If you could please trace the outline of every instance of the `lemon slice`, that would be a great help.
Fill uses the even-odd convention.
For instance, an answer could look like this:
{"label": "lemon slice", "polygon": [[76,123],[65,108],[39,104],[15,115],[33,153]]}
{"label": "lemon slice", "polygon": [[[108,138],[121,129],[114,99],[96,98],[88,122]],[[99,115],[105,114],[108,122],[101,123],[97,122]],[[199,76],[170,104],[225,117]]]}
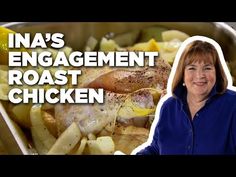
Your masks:
{"label": "lemon slice", "polygon": [[8,51],[9,53],[8,44],[8,34],[12,33],[16,33],[15,32],[11,30],[4,27],[0,26],[0,64],[5,65],[9,64],[8,63]]}
{"label": "lemon slice", "polygon": [[0,64],[3,65],[8,65],[8,52],[11,51],[15,51],[19,50],[21,51],[25,51],[30,52],[24,48],[16,49],[9,49],[8,46],[8,34],[12,33],[16,33],[16,32],[2,26],[0,26]]}

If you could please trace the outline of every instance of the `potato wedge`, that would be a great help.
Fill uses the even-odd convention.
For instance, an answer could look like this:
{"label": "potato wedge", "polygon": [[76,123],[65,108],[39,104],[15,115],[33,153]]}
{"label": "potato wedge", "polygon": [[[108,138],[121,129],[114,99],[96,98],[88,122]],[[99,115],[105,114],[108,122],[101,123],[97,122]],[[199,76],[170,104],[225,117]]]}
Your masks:
{"label": "potato wedge", "polygon": [[[35,105],[33,105],[30,111],[30,118],[32,126],[31,129],[31,133],[33,130],[33,134],[35,134],[36,139],[34,139],[35,140],[37,139],[38,140],[48,149],[50,149],[56,141],[56,138],[52,135],[44,124],[43,119],[42,121],[42,116],[41,105],[39,104]],[[40,144],[38,142],[34,142],[36,145],[37,143]]]}
{"label": "potato wedge", "polygon": [[96,136],[92,133],[90,133],[87,135],[89,140],[96,140]]}
{"label": "potato wedge", "polygon": [[88,140],[87,142],[90,156],[91,155],[112,155],[115,151],[115,145],[111,137],[109,136],[102,136],[104,137],[99,137],[95,140]]}
{"label": "potato wedge", "polygon": [[172,66],[174,62],[175,57],[177,52],[177,50],[173,52],[160,52],[160,56],[165,60]]}
{"label": "potato wedge", "polygon": [[68,154],[74,147],[79,141],[81,137],[81,133],[78,127],[74,121],[59,137],[55,143],[49,151],[48,154],[50,155],[54,155],[58,154],[59,155]]}
{"label": "potato wedge", "polygon": [[0,65],[0,100],[8,100],[8,93],[10,89],[8,83],[8,72],[3,65]]}
{"label": "potato wedge", "polygon": [[87,143],[87,138],[85,137],[83,137],[80,143],[80,145],[75,154],[77,155],[81,155],[83,152]]}
{"label": "potato wedge", "polygon": [[0,100],[8,100],[8,96],[9,88],[8,84],[1,84],[0,82]]}
{"label": "potato wedge", "polygon": [[97,39],[92,36],[90,36],[87,41],[86,44],[86,45],[84,49],[86,51],[93,51],[96,47],[98,43]]}
{"label": "potato wedge", "polygon": [[162,35],[163,41],[170,41],[174,39],[180,39],[178,40],[183,41],[190,37],[189,35],[181,31],[175,30],[170,30],[162,32]]}
{"label": "potato wedge", "polygon": [[38,135],[37,134],[37,129],[34,127],[31,128],[31,133],[34,144],[38,154],[41,155],[42,155],[46,154],[49,150],[50,149],[46,147],[40,139]]}
{"label": "potato wedge", "polygon": [[114,51],[118,51],[116,50],[120,48],[116,42],[114,40],[110,39],[102,38],[100,44],[100,50],[105,52]]}
{"label": "potato wedge", "polygon": [[17,122],[20,126],[27,128],[30,128],[31,127],[30,112],[32,105],[33,104],[26,104],[20,103],[22,104],[18,104],[16,105],[10,104],[8,108],[10,113],[12,116],[13,120]]}
{"label": "potato wedge", "polygon": [[45,111],[42,111],[42,117],[44,124],[52,135],[55,137],[58,137],[57,129],[56,120],[51,114]]}
{"label": "potato wedge", "polygon": [[121,151],[126,154],[131,154],[132,151],[137,147],[147,141],[149,133],[149,130],[145,128],[132,126],[126,126],[118,125],[115,130],[113,134],[112,133],[112,138],[114,142],[115,146],[115,150],[117,151],[117,150]]}

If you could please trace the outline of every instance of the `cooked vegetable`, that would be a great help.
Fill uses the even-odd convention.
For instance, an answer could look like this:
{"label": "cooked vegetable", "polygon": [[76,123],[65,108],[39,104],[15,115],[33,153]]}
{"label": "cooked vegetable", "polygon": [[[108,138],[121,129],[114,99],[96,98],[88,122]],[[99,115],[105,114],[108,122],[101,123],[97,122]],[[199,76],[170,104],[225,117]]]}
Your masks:
{"label": "cooked vegetable", "polygon": [[174,61],[176,54],[179,48],[182,43],[179,39],[174,39],[168,42],[160,42],[158,43],[160,47],[160,57],[167,61],[170,65],[172,65]]}
{"label": "cooked vegetable", "polygon": [[8,94],[10,87],[9,89],[8,80],[8,68],[4,67],[4,65],[0,65],[0,100],[8,100]]}
{"label": "cooked vegetable", "polygon": [[54,117],[52,115],[45,111],[42,111],[42,117],[44,124],[52,135],[55,137],[58,137],[57,128],[56,121]]}
{"label": "cooked vegetable", "polygon": [[100,43],[100,51],[108,52],[111,51],[116,51],[120,48],[116,42],[114,40],[110,39],[109,40],[105,38],[102,38],[101,42]]}
{"label": "cooked vegetable", "polygon": [[174,39],[180,39],[178,40],[183,41],[190,37],[189,35],[181,31],[175,30],[170,30],[162,32],[162,35],[163,41],[172,41]]}
{"label": "cooked vegetable", "polygon": [[91,140],[96,140],[96,137],[93,133],[89,133],[88,135],[88,139]]}
{"label": "cooked vegetable", "polygon": [[155,107],[155,105],[158,101],[160,97],[161,93],[162,92],[155,89],[141,89],[129,95],[125,101],[122,105],[118,112],[118,117],[122,118],[123,119],[127,119],[139,117],[144,117],[155,112],[156,105]]}
{"label": "cooked vegetable", "polygon": [[95,140],[89,140],[87,141],[89,154],[98,155],[112,155],[114,153],[115,149],[115,145],[111,137],[109,136],[102,136],[104,137],[99,137]]}
{"label": "cooked vegetable", "polygon": [[9,88],[8,84],[4,84],[0,83],[0,100],[9,100],[8,97]]}
{"label": "cooked vegetable", "polygon": [[59,137],[56,141],[55,143],[49,151],[48,154],[52,154],[50,155],[57,154],[66,154],[70,152],[79,141],[81,137],[81,134],[79,129],[76,123],[72,123]]}
{"label": "cooked vegetable", "polygon": [[30,52],[30,51],[28,48],[27,50],[24,48],[23,47],[19,49],[12,49],[8,48],[8,35],[12,33],[14,34],[16,32],[2,26],[0,26],[0,64],[3,65],[8,65],[8,52],[11,51],[19,51],[23,52],[24,51]]}
{"label": "cooked vegetable", "polygon": [[90,38],[88,39],[84,50],[87,51],[93,51],[96,47],[98,43],[98,42],[95,38],[91,36],[92,37],[88,37]]}
{"label": "cooked vegetable", "polygon": [[[8,84],[8,68],[6,71],[4,67],[1,67],[0,70],[0,83],[3,84]],[[3,66],[2,64],[1,66]]]}
{"label": "cooked vegetable", "polygon": [[[48,150],[53,146],[56,141],[56,138],[52,135],[44,124],[43,119],[42,121],[42,116],[41,105],[39,104],[36,105],[33,105],[30,111],[30,115],[31,125],[32,123],[31,132],[32,130],[34,135],[35,134],[33,137],[34,144],[41,145],[37,147],[40,147],[46,148],[46,150]],[[44,148],[42,151],[43,152],[45,152]]]}
{"label": "cooked vegetable", "polygon": [[75,153],[76,155],[80,155],[84,153],[83,152],[86,146],[87,142],[87,138],[85,137],[83,137],[80,143],[80,145],[76,152]]}
{"label": "cooked vegetable", "polygon": [[23,127],[28,128],[30,128],[31,127],[30,112],[32,105],[33,104],[25,104],[21,103],[23,104],[19,104],[15,105],[11,104],[9,106],[9,111],[12,116],[12,117],[17,123]]}
{"label": "cooked vegetable", "polygon": [[15,32],[11,30],[4,27],[0,26],[0,64],[7,65],[8,65],[8,51],[9,53],[8,44],[8,34],[12,33],[16,33]]}
{"label": "cooked vegetable", "polygon": [[126,154],[130,154],[136,147],[146,142],[149,134],[149,130],[145,128],[141,127],[131,126],[123,126],[119,124],[118,124],[115,129],[112,135],[112,138],[114,142],[116,151],[119,150]]}
{"label": "cooked vegetable", "polygon": [[49,150],[41,140],[37,133],[38,129],[37,131],[37,128],[33,127],[31,127],[31,133],[33,141],[34,144],[38,154],[41,155],[42,155],[46,154]]}
{"label": "cooked vegetable", "polygon": [[182,43],[179,39],[173,39],[173,40],[166,42],[158,42],[159,47],[160,45],[160,49],[162,52],[162,50],[166,52],[172,52],[177,51]]}
{"label": "cooked vegetable", "polygon": [[171,65],[173,65],[173,64],[177,51],[173,51],[175,52],[164,52],[159,55],[164,59]]}
{"label": "cooked vegetable", "polygon": [[155,38],[154,40],[153,38],[148,41],[149,42],[138,43],[131,47],[128,47],[128,50],[133,51],[143,51],[147,52],[158,51],[160,50],[160,46],[159,48],[157,41],[156,43]]}

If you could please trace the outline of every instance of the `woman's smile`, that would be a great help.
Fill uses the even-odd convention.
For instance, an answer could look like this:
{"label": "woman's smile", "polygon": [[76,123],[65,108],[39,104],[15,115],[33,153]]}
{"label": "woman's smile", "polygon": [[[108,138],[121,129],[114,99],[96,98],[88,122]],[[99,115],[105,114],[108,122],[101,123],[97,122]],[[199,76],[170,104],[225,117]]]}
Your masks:
{"label": "woman's smile", "polygon": [[208,95],[212,89],[215,84],[216,80],[216,76],[214,64],[208,63],[200,62],[202,63],[196,62],[190,64],[185,67],[184,76],[184,81],[189,95],[198,96],[204,97]]}
{"label": "woman's smile", "polygon": [[197,86],[201,87],[206,85],[208,83],[206,82],[193,82],[193,84],[195,84]]}

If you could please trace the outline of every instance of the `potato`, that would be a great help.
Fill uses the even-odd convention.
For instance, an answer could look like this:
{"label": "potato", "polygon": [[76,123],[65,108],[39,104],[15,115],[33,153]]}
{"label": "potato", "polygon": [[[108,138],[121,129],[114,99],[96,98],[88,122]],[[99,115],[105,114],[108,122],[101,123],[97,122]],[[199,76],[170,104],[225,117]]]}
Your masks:
{"label": "potato", "polygon": [[147,139],[149,135],[149,130],[145,128],[132,126],[127,126],[117,125],[117,126],[113,134],[112,133],[112,138],[115,144],[115,150],[118,150],[126,154],[131,154],[132,151],[137,147],[147,141]]}
{"label": "potato", "polygon": [[56,141],[56,138],[52,135],[44,124],[43,120],[42,119],[42,114],[41,107],[43,107],[39,104],[35,105],[33,105],[30,111],[30,118],[32,126],[31,129],[31,133],[32,131],[34,135],[35,134],[36,139],[32,139],[35,141],[39,141],[39,143],[38,142],[34,142],[35,146],[36,144],[42,144],[48,149],[49,149],[53,146]]}
{"label": "potato", "polygon": [[57,131],[57,127],[56,120],[52,115],[45,111],[42,111],[42,117],[44,124],[52,135],[55,137],[59,136],[58,135]]}
{"label": "potato", "polygon": [[1,66],[0,71],[0,83],[8,84],[8,72],[9,71],[5,70],[5,67],[1,65],[0,66]]}
{"label": "potato", "polygon": [[173,65],[173,63],[175,59],[177,51],[173,51],[175,52],[162,52],[164,53],[160,52],[161,59],[162,58],[167,61],[170,65]]}
{"label": "potato", "polygon": [[96,47],[98,43],[97,39],[92,36],[90,36],[86,43],[86,45],[84,50],[87,51],[93,51]]}
{"label": "potato", "polygon": [[46,147],[40,139],[38,135],[37,134],[37,129],[34,127],[31,128],[31,133],[34,144],[38,154],[41,155],[42,155],[46,154],[49,150],[50,149]]}
{"label": "potato", "polygon": [[102,38],[101,42],[100,43],[100,51],[108,52],[111,51],[117,51],[118,48],[120,48],[116,42],[114,40],[110,39],[109,40],[105,38]]}
{"label": "potato", "polygon": [[160,57],[166,61],[171,65],[173,65],[174,60],[178,50],[182,43],[179,39],[173,39],[173,40],[166,42],[159,42],[158,44],[160,47]]}
{"label": "potato", "polygon": [[83,137],[80,143],[80,145],[78,149],[75,154],[77,155],[81,155],[83,152],[86,146],[87,142],[87,138],[85,137]]}
{"label": "potato", "polygon": [[170,30],[162,32],[162,37],[163,41],[170,41],[174,39],[180,39],[178,40],[183,41],[190,37],[189,35],[181,31],[175,30]]}
{"label": "potato", "polygon": [[87,135],[89,140],[96,140],[96,136],[92,133],[90,133]]}
{"label": "potato", "polygon": [[31,127],[30,112],[32,105],[33,104],[25,104],[21,103],[23,104],[19,104],[15,105],[11,104],[9,106],[10,115],[11,113],[13,120],[19,124],[21,126],[26,128],[30,128]]}
{"label": "potato", "polygon": [[9,100],[8,97],[9,88],[8,84],[6,84],[0,83],[0,100]]}
{"label": "potato", "polygon": [[64,154],[68,154],[74,147],[79,141],[81,137],[81,133],[78,127],[74,121],[59,137],[56,141],[55,143],[49,151],[48,153],[49,155]]}
{"label": "potato", "polygon": [[160,47],[160,51],[169,52],[173,52],[178,50],[182,43],[179,39],[173,39],[173,40],[166,42],[158,42],[158,44]]}
{"label": "potato", "polygon": [[10,87],[9,89],[8,80],[8,73],[6,69],[8,68],[4,67],[4,65],[0,65],[0,100],[8,100],[8,94]]}
{"label": "potato", "polygon": [[110,155],[114,153],[115,151],[115,145],[111,137],[109,136],[102,136],[104,137],[99,137],[95,140],[88,140],[87,142],[88,146],[89,154],[94,155]]}
{"label": "potato", "polygon": [[114,152],[114,155],[127,155],[121,151],[118,150]]}

